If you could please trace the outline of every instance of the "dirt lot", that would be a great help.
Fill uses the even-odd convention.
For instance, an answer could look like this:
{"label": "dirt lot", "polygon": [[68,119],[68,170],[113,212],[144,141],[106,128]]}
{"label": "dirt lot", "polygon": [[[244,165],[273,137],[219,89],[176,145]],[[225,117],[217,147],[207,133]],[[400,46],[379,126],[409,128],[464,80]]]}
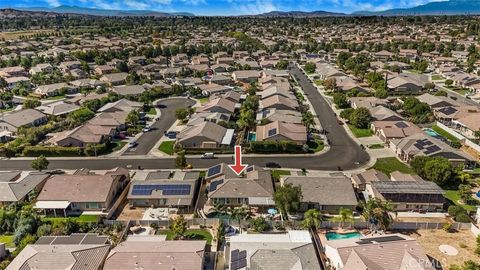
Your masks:
{"label": "dirt lot", "polygon": [[128,204],[125,204],[124,208],[123,208],[121,213],[118,217],[117,220],[140,220],[143,218],[143,214],[145,211],[146,210],[142,208],[138,208],[130,209],[130,208]]}
{"label": "dirt lot", "polygon": [[[428,256],[432,257],[441,263],[443,269],[448,269],[453,264],[461,265],[464,262],[468,260],[479,261],[480,257],[473,253],[476,245],[476,241],[473,235],[469,230],[465,230],[453,233],[448,233],[443,230],[417,230],[416,232],[406,233],[416,239],[423,248]],[[438,247],[443,244],[446,244],[452,246],[458,250],[458,255],[450,256],[443,254]]]}
{"label": "dirt lot", "polygon": [[17,39],[22,36],[24,37],[28,37],[33,35],[37,33],[51,33],[56,31],[51,29],[46,29],[44,30],[33,30],[25,31],[5,32],[1,32],[0,35],[0,39],[10,40],[13,39]]}

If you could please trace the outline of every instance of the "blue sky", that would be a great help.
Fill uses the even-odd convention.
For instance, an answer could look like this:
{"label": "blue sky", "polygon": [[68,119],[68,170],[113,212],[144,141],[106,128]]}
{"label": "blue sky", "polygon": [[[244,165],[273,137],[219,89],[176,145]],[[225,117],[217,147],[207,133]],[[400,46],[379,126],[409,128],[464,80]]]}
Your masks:
{"label": "blue sky", "polygon": [[197,15],[234,15],[257,14],[277,10],[287,11],[290,10],[297,10],[308,11],[321,10],[350,13],[354,11],[362,10],[375,11],[393,8],[402,8],[415,6],[434,1],[435,0],[0,0],[0,8],[11,7],[55,7],[61,5],[67,5],[93,8],[106,9],[137,10],[155,10],[169,12],[191,12]]}

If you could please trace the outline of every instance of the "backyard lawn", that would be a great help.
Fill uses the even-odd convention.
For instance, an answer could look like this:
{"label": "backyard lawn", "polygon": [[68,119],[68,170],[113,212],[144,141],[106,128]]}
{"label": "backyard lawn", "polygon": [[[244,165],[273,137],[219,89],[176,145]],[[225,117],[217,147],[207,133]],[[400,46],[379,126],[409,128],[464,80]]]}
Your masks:
{"label": "backyard lawn", "polygon": [[45,222],[46,221],[54,222],[59,221],[57,222],[66,221],[70,219],[81,223],[99,222],[98,221],[98,216],[92,215],[81,215],[77,217],[42,217],[41,220]]}
{"label": "backyard lawn", "polygon": [[432,129],[436,132],[441,136],[447,139],[452,142],[457,142],[460,140],[458,139],[443,129],[436,125],[434,125],[433,124]]}
{"label": "backyard lawn", "polygon": [[5,244],[7,248],[12,248],[16,246],[13,243],[13,235],[0,235],[0,243],[5,243]]}
{"label": "backyard lawn", "polygon": [[443,80],[444,78],[442,76],[438,75],[432,75],[432,80]]}
{"label": "backyard lawn", "polygon": [[173,155],[174,151],[174,147],[175,141],[165,141],[161,143],[158,149],[163,152],[169,155]]}
{"label": "backyard lawn", "polygon": [[284,170],[272,170],[271,173],[272,177],[274,180],[275,181],[279,181],[280,177],[282,176],[286,176],[291,175],[290,171]]}
{"label": "backyard lawn", "polygon": [[156,115],[157,113],[155,108],[153,107],[151,107],[146,113],[149,115]]}
{"label": "backyard lawn", "polygon": [[204,104],[208,102],[209,101],[209,97],[200,97],[202,98],[198,98],[199,102],[202,104]]}
{"label": "backyard lawn", "polygon": [[[213,237],[212,236],[208,230],[196,229],[190,229],[186,231],[185,236],[188,240],[205,240],[207,241],[207,245],[211,245]],[[168,241],[169,240],[174,240],[175,236],[175,234],[170,230],[160,230],[155,233],[158,235],[166,235]]]}
{"label": "backyard lawn", "polygon": [[361,129],[356,127],[352,125],[348,125],[348,126],[354,135],[354,136],[358,138],[363,137],[368,137],[373,135],[373,131],[370,129]]}
{"label": "backyard lawn", "polygon": [[389,175],[393,172],[395,171],[399,171],[403,173],[412,174],[414,174],[413,170],[407,165],[401,162],[401,161],[394,157],[391,157],[387,158],[378,158],[373,168],[385,173],[385,174]]}
{"label": "backyard lawn", "polygon": [[463,207],[465,210],[470,211],[475,211],[476,209],[476,207],[472,205],[466,205],[460,202],[460,198],[459,191],[457,190],[446,190],[444,194],[445,199],[446,198],[456,205]]}

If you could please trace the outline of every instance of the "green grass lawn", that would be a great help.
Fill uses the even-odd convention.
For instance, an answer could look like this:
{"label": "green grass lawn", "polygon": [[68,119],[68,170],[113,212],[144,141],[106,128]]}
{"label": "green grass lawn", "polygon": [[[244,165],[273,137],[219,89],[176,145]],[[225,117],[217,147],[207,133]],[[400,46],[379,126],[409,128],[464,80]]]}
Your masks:
{"label": "green grass lawn", "polygon": [[412,73],[418,74],[422,74],[423,72],[420,71],[415,69],[409,69],[408,71]]}
{"label": "green grass lawn", "polygon": [[323,80],[315,80],[314,83],[318,86],[322,86],[323,84]]}
{"label": "green grass lawn", "polygon": [[175,141],[165,141],[161,143],[158,149],[163,152],[169,155],[173,155],[174,151],[174,147]]}
{"label": "green grass lawn", "polygon": [[370,129],[361,129],[356,127],[352,125],[348,125],[348,126],[354,135],[355,137],[359,138],[364,137],[368,137],[373,135],[373,131]]}
{"label": "green grass lawn", "polygon": [[271,173],[272,177],[274,180],[275,181],[279,181],[280,177],[283,176],[288,175],[286,176],[291,175],[290,171],[284,170],[272,170]]}
{"label": "green grass lawn", "polygon": [[310,150],[314,152],[318,152],[323,150],[324,148],[324,142],[320,139],[314,139],[316,140],[307,142],[307,146],[308,145]]}
{"label": "green grass lawn", "polygon": [[81,215],[77,217],[42,217],[41,220],[45,222],[45,221],[56,222],[66,221],[69,219],[82,223],[98,222],[99,221],[98,216],[92,215]]}
{"label": "green grass lawn", "polygon": [[376,169],[388,175],[395,171],[399,171],[403,173],[414,174],[414,171],[407,165],[401,162],[401,161],[394,157],[391,157],[387,158],[378,158],[375,164],[372,168]]}
{"label": "green grass lawn", "polygon": [[371,149],[383,149],[384,147],[384,145],[382,144],[371,144],[373,145],[369,145],[368,148]]}
{"label": "green grass lawn", "polygon": [[65,95],[59,95],[55,96],[50,96],[44,99],[47,100],[56,100],[65,98]]}
{"label": "green grass lawn", "polygon": [[[211,245],[213,237],[212,236],[208,230],[196,229],[190,229],[185,233],[185,237],[190,240],[205,240],[207,241],[207,245]],[[160,230],[155,233],[158,235],[165,235],[167,236],[167,240],[174,240],[175,236],[175,234],[170,230]]]}
{"label": "green grass lawn", "polygon": [[204,104],[208,102],[209,101],[209,97],[201,97],[203,98],[198,98],[199,102],[202,104]]}
{"label": "green grass lawn", "polygon": [[153,107],[151,107],[146,113],[149,115],[156,115],[157,113],[155,108]]}
{"label": "green grass lawn", "polygon": [[446,190],[444,194],[445,199],[446,198],[456,205],[463,207],[466,211],[475,211],[476,209],[476,207],[472,205],[468,205],[462,204],[459,202],[460,198],[459,191],[457,190]]}
{"label": "green grass lawn", "polygon": [[443,80],[444,78],[442,76],[438,75],[432,75],[432,80]]}
{"label": "green grass lawn", "polygon": [[127,143],[128,142],[120,141],[114,141],[110,143],[115,144],[115,146],[113,146],[112,151],[113,152],[115,152],[121,150]]}
{"label": "green grass lawn", "polygon": [[7,248],[11,248],[15,247],[14,243],[13,242],[13,235],[0,235],[0,243],[5,243]]}
{"label": "green grass lawn", "polygon": [[470,92],[468,89],[460,88],[461,89],[457,89],[454,91],[461,95],[463,96]]}
{"label": "green grass lawn", "polygon": [[449,133],[438,126],[433,124],[432,129],[436,132],[441,136],[449,140],[450,141],[454,142],[458,142],[460,140],[458,139]]}

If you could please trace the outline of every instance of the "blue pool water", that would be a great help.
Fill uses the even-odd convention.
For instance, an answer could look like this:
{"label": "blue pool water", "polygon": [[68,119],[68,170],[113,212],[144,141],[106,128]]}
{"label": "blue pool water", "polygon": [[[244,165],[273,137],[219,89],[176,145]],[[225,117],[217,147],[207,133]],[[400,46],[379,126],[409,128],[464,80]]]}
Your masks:
{"label": "blue pool water", "polygon": [[359,238],[362,236],[359,232],[341,233],[332,232],[328,232],[326,235],[327,240],[337,240],[344,239]]}
{"label": "blue pool water", "polygon": [[428,133],[426,134],[432,137],[440,137],[440,135],[435,131],[433,129],[427,128],[428,129],[424,129],[425,133]]}
{"label": "blue pool water", "polygon": [[248,139],[249,143],[251,141],[256,141],[256,133],[249,133],[248,135]]}

